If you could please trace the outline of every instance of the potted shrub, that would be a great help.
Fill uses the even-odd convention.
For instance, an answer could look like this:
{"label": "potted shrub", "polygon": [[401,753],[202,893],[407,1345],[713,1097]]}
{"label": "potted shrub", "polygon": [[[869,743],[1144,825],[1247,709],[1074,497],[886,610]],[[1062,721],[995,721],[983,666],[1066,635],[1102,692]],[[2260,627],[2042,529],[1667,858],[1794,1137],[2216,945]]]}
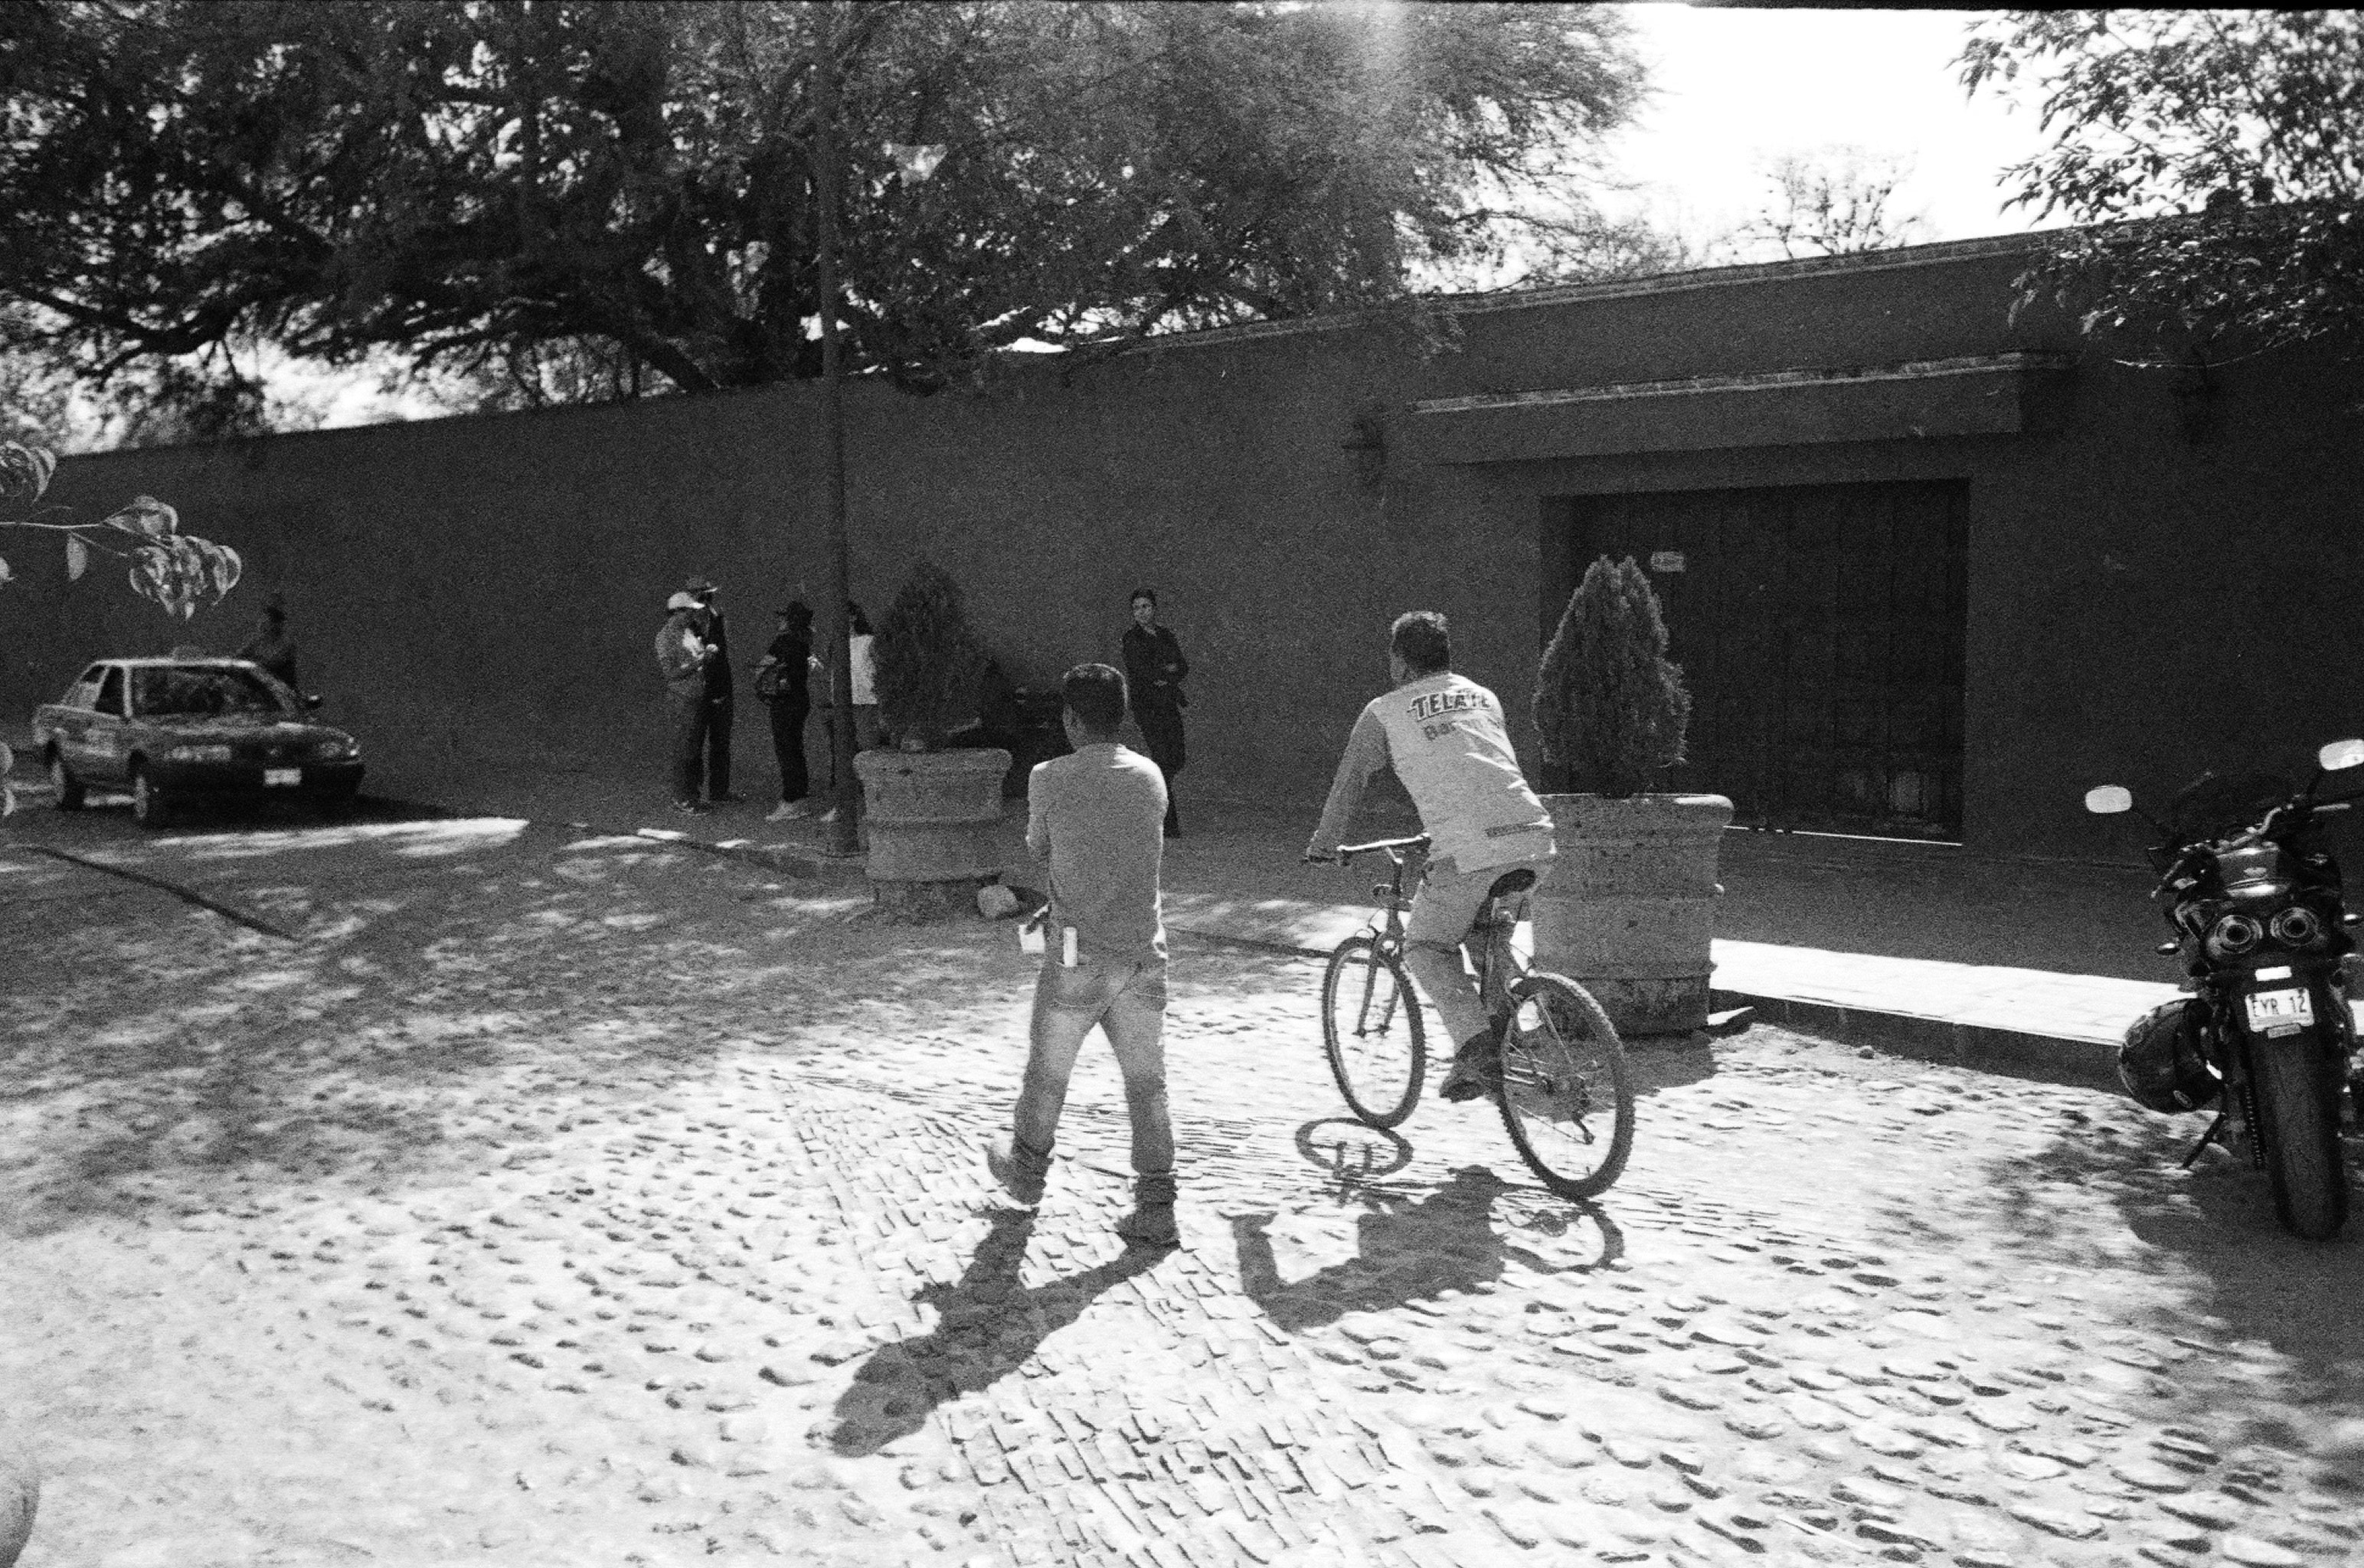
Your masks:
{"label": "potted shrub", "polygon": [[1533,711],[1546,760],[1566,769],[1574,792],[1544,796],[1554,819],[1560,858],[1533,897],[1535,962],[1576,979],[1600,999],[1622,1034],[1644,1035],[1689,1031],[1707,1023],[1718,849],[1734,807],[1723,796],[1654,792],[1667,768],[1682,761],[1690,701],[1678,667],[1666,658],[1667,634],[1655,590],[1633,559],[1614,562],[1605,555],[1592,563],[1571,599],[1541,664]]}
{"label": "potted shrub", "polygon": [[878,905],[910,918],[942,917],[974,906],[976,890],[998,878],[1001,866],[992,832],[1001,815],[1001,784],[1011,758],[1005,750],[949,748],[951,735],[975,722],[987,657],[966,619],[959,587],[942,570],[922,557],[876,626],[872,645],[880,722],[894,746],[858,754],[854,769],[863,784],[868,842],[867,870]]}

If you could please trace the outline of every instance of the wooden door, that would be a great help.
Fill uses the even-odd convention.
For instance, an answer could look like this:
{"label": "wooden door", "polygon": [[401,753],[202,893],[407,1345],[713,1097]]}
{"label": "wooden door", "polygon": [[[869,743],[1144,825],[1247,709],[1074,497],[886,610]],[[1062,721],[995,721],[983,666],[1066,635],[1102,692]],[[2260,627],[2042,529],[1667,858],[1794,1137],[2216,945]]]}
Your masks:
{"label": "wooden door", "polygon": [[1739,822],[1760,826],[1952,840],[1960,833],[1966,539],[1964,486],[1951,482],[1778,487],[1552,499],[1544,506],[1544,635],[1548,638],[1586,566],[1601,554],[1632,558],[1648,570],[1667,622],[1670,657],[1682,665],[1694,703],[1685,764],[1672,771],[1671,786],[1728,795]]}

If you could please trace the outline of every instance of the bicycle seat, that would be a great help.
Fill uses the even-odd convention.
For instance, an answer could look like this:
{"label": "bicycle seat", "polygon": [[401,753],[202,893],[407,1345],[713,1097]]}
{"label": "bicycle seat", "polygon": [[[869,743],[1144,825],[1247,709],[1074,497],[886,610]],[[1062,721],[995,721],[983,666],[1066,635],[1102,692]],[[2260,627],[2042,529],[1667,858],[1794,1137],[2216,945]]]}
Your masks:
{"label": "bicycle seat", "polygon": [[1505,897],[1522,893],[1533,887],[1537,880],[1537,874],[1532,868],[1522,868],[1505,873],[1494,881],[1486,895],[1490,899]]}

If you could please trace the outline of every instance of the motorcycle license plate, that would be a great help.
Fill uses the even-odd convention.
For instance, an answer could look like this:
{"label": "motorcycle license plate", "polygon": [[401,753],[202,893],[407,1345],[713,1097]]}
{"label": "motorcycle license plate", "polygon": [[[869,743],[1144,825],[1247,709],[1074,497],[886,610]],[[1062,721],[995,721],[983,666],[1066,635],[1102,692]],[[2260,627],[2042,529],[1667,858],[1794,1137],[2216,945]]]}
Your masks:
{"label": "motorcycle license plate", "polygon": [[263,775],[263,784],[267,786],[296,786],[301,784],[301,768],[265,769]]}
{"label": "motorcycle license plate", "polygon": [[2245,998],[2251,1032],[2269,1038],[2296,1031],[2314,1024],[2311,997],[2304,987],[2297,987],[2249,993]]}

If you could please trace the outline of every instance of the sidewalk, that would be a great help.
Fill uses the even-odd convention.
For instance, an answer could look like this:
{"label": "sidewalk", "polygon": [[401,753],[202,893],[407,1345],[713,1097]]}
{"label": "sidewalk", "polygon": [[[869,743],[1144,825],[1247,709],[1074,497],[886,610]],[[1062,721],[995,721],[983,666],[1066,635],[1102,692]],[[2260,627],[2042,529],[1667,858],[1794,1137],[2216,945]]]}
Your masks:
{"label": "sidewalk", "polygon": [[[2112,1084],[2115,1046],[2127,1021],[2177,994],[2171,963],[2151,952],[2158,922],[2139,865],[2013,863],[1937,846],[1733,831],[1723,843],[1713,993],[1717,1007],[1754,1006],[1768,1021],[1911,1056],[2055,1081]],[[1188,801],[1187,836],[1169,843],[1165,872],[1168,924],[1194,935],[1321,955],[1368,920],[1372,871],[1305,866],[1298,861],[1311,812]],[[411,806],[462,814],[523,817],[551,829],[655,835],[756,861],[795,876],[859,881],[863,862],[831,853],[826,827],[817,821],[767,822],[768,795],[692,817],[675,815],[652,792],[605,773],[542,773],[480,776]],[[998,828],[1009,882],[1040,880],[1023,848],[1023,801],[1016,801]],[[19,763],[20,809],[46,805],[45,786]],[[1417,830],[1411,819],[1366,821],[1357,831],[1371,837]]]}

